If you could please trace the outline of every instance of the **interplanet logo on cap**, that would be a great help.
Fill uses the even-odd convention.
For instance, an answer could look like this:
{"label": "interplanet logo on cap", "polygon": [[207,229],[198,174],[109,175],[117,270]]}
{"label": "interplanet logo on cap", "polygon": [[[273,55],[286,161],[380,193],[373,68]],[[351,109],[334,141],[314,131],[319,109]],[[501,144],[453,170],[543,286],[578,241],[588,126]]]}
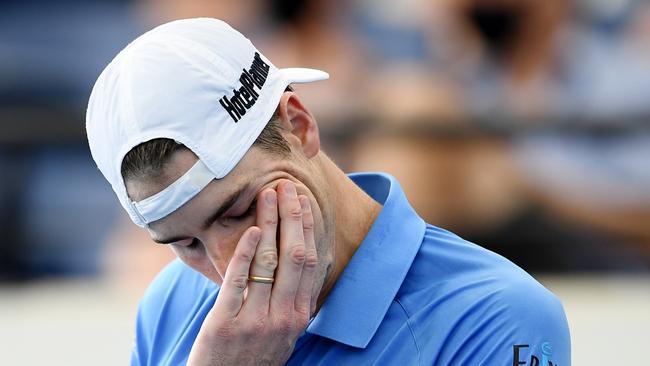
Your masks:
{"label": "interplanet logo on cap", "polygon": [[269,70],[269,65],[262,60],[259,53],[256,51],[249,71],[244,68],[239,80],[241,86],[237,89],[233,89],[233,97],[223,96],[219,101],[221,105],[229,114],[236,124],[255,103],[259,96],[258,91],[260,91],[266,81]]}

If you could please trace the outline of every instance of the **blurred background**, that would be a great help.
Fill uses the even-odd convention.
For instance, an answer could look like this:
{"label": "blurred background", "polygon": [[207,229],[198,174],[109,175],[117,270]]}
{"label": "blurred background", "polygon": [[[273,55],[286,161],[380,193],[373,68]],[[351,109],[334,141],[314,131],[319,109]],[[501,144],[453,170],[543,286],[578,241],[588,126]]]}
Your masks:
{"label": "blurred background", "polygon": [[168,20],[200,16],[222,18],[253,40],[258,48],[279,67],[304,66],[324,69],[332,75],[330,81],[296,88],[318,119],[326,152],[347,171],[382,170],[399,178],[414,206],[427,221],[451,231],[505,256],[532,274],[563,299],[572,331],[574,365],[626,365],[645,361],[650,317],[650,2],[639,0],[265,0],[93,0],[0,0],[0,313],[0,365],[112,365],[128,363],[137,301],[150,281],[173,256],[167,248],[156,245],[128,219],[91,159],[85,135],[84,118],[87,99],[96,77],[117,52],[141,33]]}

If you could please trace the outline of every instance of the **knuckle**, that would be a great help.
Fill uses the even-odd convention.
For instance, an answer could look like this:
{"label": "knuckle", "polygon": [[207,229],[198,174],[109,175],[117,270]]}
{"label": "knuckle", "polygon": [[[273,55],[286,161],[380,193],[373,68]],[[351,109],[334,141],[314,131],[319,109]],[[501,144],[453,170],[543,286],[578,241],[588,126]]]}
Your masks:
{"label": "knuckle", "polygon": [[302,210],[299,208],[301,207],[293,207],[287,210],[287,217],[292,220],[299,221],[303,220],[302,219]]}
{"label": "knuckle", "polygon": [[260,314],[256,316],[247,324],[242,326],[240,331],[244,337],[251,338],[260,336],[265,334],[267,326],[266,317]]}
{"label": "knuckle", "polygon": [[230,282],[232,286],[236,289],[244,291],[243,290],[247,288],[248,282],[248,276],[245,274],[239,274],[234,276],[233,276]]}
{"label": "knuckle", "polygon": [[278,264],[278,255],[275,249],[269,249],[257,254],[256,259],[256,264],[263,268],[265,270],[272,272],[277,268]]}
{"label": "knuckle", "polygon": [[290,250],[289,255],[290,260],[295,264],[301,265],[304,264],[306,258],[306,254],[304,246],[304,244],[300,243],[293,245]]}
{"label": "knuckle", "polygon": [[253,259],[253,255],[252,253],[248,251],[246,251],[238,253],[238,258],[242,261],[249,262]]}
{"label": "knuckle", "polygon": [[312,219],[304,219],[303,217],[303,228],[305,231],[309,231],[313,230],[314,226],[314,223]]}
{"label": "knuckle", "polygon": [[263,219],[262,224],[263,225],[266,227],[273,227],[277,226],[278,220],[277,222],[277,218],[272,217],[268,217],[268,218]]}
{"label": "knuckle", "polygon": [[306,328],[308,324],[309,313],[309,309],[307,308],[303,308],[305,309],[296,309],[296,313],[297,312],[299,316],[296,317],[295,324],[296,328],[302,330]]}
{"label": "knuckle", "polygon": [[293,330],[293,321],[290,316],[286,315],[282,315],[279,319],[276,325],[276,333],[281,337],[287,337],[291,335]]}
{"label": "knuckle", "polygon": [[318,263],[318,259],[317,254],[315,250],[311,250],[307,252],[305,256],[305,260],[303,265],[305,269],[311,270],[315,269]]}

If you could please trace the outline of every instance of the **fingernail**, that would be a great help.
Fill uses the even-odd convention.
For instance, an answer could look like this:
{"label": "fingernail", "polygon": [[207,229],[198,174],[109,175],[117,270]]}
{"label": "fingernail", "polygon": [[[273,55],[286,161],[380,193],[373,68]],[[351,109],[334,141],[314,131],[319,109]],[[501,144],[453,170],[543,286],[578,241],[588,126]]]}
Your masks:
{"label": "fingernail", "polygon": [[285,193],[294,196],[292,195],[296,195],[296,190],[294,184],[291,182],[286,182],[283,186],[284,191]]}
{"label": "fingernail", "polygon": [[271,205],[276,205],[276,200],[277,202],[275,191],[268,191],[265,195],[266,202]]}
{"label": "fingernail", "polygon": [[301,208],[303,212],[309,212],[310,208],[310,204],[309,199],[305,196],[301,196],[299,200],[300,202]]}
{"label": "fingernail", "polygon": [[250,235],[250,239],[252,243],[257,243],[260,238],[261,232],[260,234],[260,230],[254,230]]}

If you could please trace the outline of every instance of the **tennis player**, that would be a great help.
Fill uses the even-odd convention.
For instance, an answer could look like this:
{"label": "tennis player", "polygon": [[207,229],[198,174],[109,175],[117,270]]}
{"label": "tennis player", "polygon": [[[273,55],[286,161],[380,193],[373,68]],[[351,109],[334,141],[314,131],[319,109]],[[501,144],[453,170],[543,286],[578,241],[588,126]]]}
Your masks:
{"label": "tennis player", "polygon": [[326,72],[302,68],[276,68],[249,40],[221,20],[202,18],[173,21],[143,34],[119,53],[100,75],[92,91],[87,112],[87,134],[92,155],[134,223],[148,231],[154,241],[167,245],[179,256],[158,275],[142,299],[137,318],[133,365],[538,365],[570,366],[569,331],[562,306],[556,297],[515,264],[449,232],[426,223],[413,211],[396,179],[384,173],[345,174],[321,151],[317,120],[290,85],[328,79]]}

